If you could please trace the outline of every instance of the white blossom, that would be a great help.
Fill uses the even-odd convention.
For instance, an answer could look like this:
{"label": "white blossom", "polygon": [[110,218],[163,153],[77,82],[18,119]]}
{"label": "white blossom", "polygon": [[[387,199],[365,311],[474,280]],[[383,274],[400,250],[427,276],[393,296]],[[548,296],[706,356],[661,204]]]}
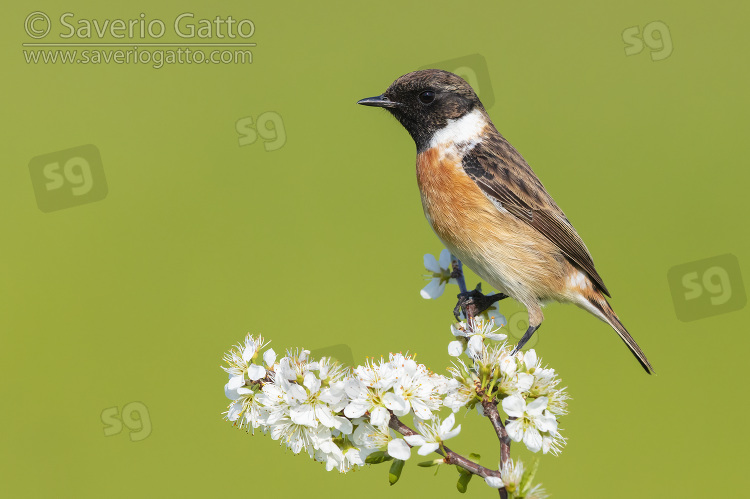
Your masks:
{"label": "white blossom", "polygon": [[484,348],[485,340],[502,341],[507,340],[507,335],[497,332],[500,328],[495,326],[494,319],[486,320],[480,316],[469,320],[469,321],[451,325],[451,330],[454,336],[458,338],[463,338],[467,343],[467,354],[473,358],[480,357]]}
{"label": "white blossom", "polygon": [[417,421],[416,426],[418,434],[404,437],[407,443],[413,446],[420,446],[418,454],[424,456],[438,449],[443,441],[454,437],[460,433],[461,429],[461,424],[454,428],[455,420],[455,416],[452,412],[446,419],[441,422],[439,418],[427,422]]}
{"label": "white blossom", "polygon": [[498,477],[492,476],[488,476],[484,478],[486,484],[491,487],[494,488],[498,489],[504,486],[504,483],[502,479]]}
{"label": "white blossom", "polygon": [[394,436],[393,432],[386,426],[374,426],[366,422],[361,422],[354,431],[352,435],[352,441],[360,447],[360,456],[363,459],[374,451],[385,451],[394,458],[402,460],[408,460],[411,454],[411,450],[404,440]]}
{"label": "white blossom", "polygon": [[[297,454],[304,451],[312,458],[325,464],[325,468],[343,473],[365,465],[367,457],[374,452],[383,452],[394,459],[407,460],[411,455],[411,446],[417,447],[418,454],[426,455],[439,449],[442,442],[460,434],[461,425],[455,426],[455,413],[462,407],[475,408],[484,416],[480,400],[485,397],[496,400],[511,419],[505,428],[513,441],[522,442],[533,452],[558,454],[566,442],[559,431],[557,417],[566,414],[568,395],[554,369],[544,366],[534,349],[511,355],[512,347],[496,325],[506,323],[501,315],[480,314],[477,318],[451,326],[454,338],[447,347],[454,360],[448,377],[433,373],[410,354],[392,353],[386,359],[372,359],[353,369],[340,365],[329,358],[311,359],[309,350],[288,350],[281,359],[262,337],[250,335],[224,355],[224,370],[230,375],[223,389],[230,403],[224,417],[238,427],[263,431]],[[502,478],[487,476],[484,481],[493,488],[507,487],[512,497],[537,498],[546,497],[542,488],[525,483],[521,461],[502,470]],[[414,415],[416,434],[404,437],[388,427],[392,417],[403,417]],[[449,277],[450,255],[445,249],[438,262],[434,257],[424,259],[428,269]],[[453,412],[444,419],[435,416],[443,406]],[[448,279],[437,287],[441,293]]]}
{"label": "white blossom", "polygon": [[521,497],[524,499],[546,499],[548,496],[540,484],[532,486],[530,482],[533,477],[533,469],[530,477],[523,464],[519,458],[517,461],[509,461],[505,467],[501,470],[502,483],[511,498]]}
{"label": "white blossom", "polygon": [[506,429],[511,439],[516,442],[522,441],[530,451],[537,452],[543,449],[542,433],[557,432],[557,420],[546,409],[548,402],[547,397],[540,397],[529,404],[519,395],[512,395],[502,400],[502,407],[508,416],[516,418],[507,425]]}
{"label": "white blossom", "polygon": [[432,274],[428,275],[430,281],[420,292],[422,297],[426,299],[435,299],[442,295],[447,283],[456,284],[456,280],[450,277],[452,272],[451,268],[452,258],[449,250],[443,248],[437,260],[432,254],[424,254],[424,267]]}

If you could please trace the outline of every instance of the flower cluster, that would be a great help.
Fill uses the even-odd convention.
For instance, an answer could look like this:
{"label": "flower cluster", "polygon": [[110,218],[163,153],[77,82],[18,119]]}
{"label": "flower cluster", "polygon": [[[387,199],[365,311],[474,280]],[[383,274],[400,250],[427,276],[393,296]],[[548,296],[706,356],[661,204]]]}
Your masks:
{"label": "flower cluster", "polygon": [[531,452],[543,451],[558,454],[565,442],[559,431],[557,418],[567,413],[567,393],[564,388],[558,388],[560,381],[554,369],[543,367],[534,350],[513,354],[513,348],[505,342],[506,336],[494,328],[493,321],[478,318],[452,326],[453,334],[457,339],[449,344],[449,354],[458,358],[450,369],[451,377],[443,404],[456,412],[463,406],[476,407],[482,415],[482,406],[478,404],[484,399],[501,401],[502,408],[510,420],[506,429],[513,442],[523,442]]}
{"label": "flower cluster", "polygon": [[[310,359],[308,350],[289,351],[280,359],[261,337],[251,335],[224,356],[229,379],[225,386],[225,394],[231,401],[225,416],[237,426],[252,431],[258,428],[297,453],[306,451],[310,457],[326,463],[327,468],[345,472],[357,465],[363,465],[370,453],[381,452],[392,458],[406,460],[411,456],[411,446],[418,446],[420,456],[437,450],[441,442],[460,433],[460,425],[454,429],[455,420],[453,414],[442,420],[437,415],[442,406],[456,412],[463,407],[477,407],[481,415],[483,398],[495,399],[509,418],[507,430],[512,440],[524,443],[532,452],[558,453],[566,440],[559,433],[557,417],[566,413],[567,392],[557,387],[559,381],[554,370],[542,366],[534,351],[511,355],[511,347],[504,342],[506,336],[493,327],[493,320],[477,319],[451,326],[454,339],[448,346],[449,354],[460,357],[449,370],[451,377],[442,376],[431,372],[410,355],[390,354],[388,359],[372,359],[354,369],[345,368],[325,357],[318,360]],[[415,417],[418,435],[402,438],[388,427],[392,416],[401,417],[411,414]]]}
{"label": "flower cluster", "polygon": [[[534,350],[516,353],[501,330],[507,322],[496,305],[476,317],[451,325],[452,340],[448,345],[448,353],[455,359],[446,376],[435,374],[409,354],[391,353],[387,359],[371,359],[353,368],[343,366],[327,357],[312,359],[308,350],[288,350],[281,359],[262,337],[249,335],[224,355],[224,368],[229,377],[223,389],[230,402],[224,417],[238,427],[254,432],[257,428],[296,454],[304,451],[309,457],[325,464],[326,469],[346,472],[356,467],[393,460],[389,478],[394,484],[415,447],[421,457],[436,452],[445,458],[423,462],[420,466],[460,463],[459,490],[464,490],[473,473],[481,475],[490,487],[503,488],[512,499],[546,498],[544,490],[531,482],[537,466],[526,469],[521,461],[500,464],[498,473],[466,460],[444,445],[445,441],[459,435],[462,425],[456,426],[455,413],[463,408],[476,409],[482,417],[486,408],[498,433],[504,428],[511,440],[523,443],[530,451],[557,454],[565,444],[557,419],[566,413],[568,396],[554,369],[544,366]],[[438,298],[448,282],[453,282],[450,253],[445,249],[438,258],[425,254],[425,266],[431,273],[431,282],[421,291],[424,298]],[[415,430],[405,427],[401,417],[413,417]],[[440,412],[450,410],[448,417],[441,417]],[[508,417],[498,418],[500,409]]]}
{"label": "flower cluster", "polygon": [[[454,418],[452,414],[442,422],[435,412],[442,407],[442,397],[447,389],[447,378],[431,372],[408,355],[391,354],[388,360],[371,360],[353,370],[341,366],[325,357],[316,361],[309,358],[309,350],[291,351],[277,362],[277,356],[273,349],[265,350],[259,363],[261,350],[267,345],[262,338],[248,335],[244,343],[233,348],[224,358],[229,379],[225,386],[225,393],[231,402],[225,416],[237,426],[253,432],[257,427],[291,449],[296,454],[305,451],[312,458],[325,463],[328,470],[337,469],[343,473],[355,466],[362,466],[371,454],[378,452],[399,460],[409,460],[412,445],[419,445],[421,455],[431,452],[443,441],[460,433],[460,425],[453,430]],[[422,432],[419,440],[413,436],[406,441],[389,428],[391,415],[404,416],[410,413],[414,415]]]}

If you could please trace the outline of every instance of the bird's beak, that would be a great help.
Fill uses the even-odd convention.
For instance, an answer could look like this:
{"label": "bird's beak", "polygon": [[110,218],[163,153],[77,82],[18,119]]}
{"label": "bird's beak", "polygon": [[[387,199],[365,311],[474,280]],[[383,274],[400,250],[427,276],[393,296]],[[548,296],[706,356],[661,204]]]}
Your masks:
{"label": "bird's beak", "polygon": [[358,104],[368,106],[387,108],[393,108],[402,105],[398,102],[393,101],[384,95],[379,96],[371,97],[362,99],[357,102]]}

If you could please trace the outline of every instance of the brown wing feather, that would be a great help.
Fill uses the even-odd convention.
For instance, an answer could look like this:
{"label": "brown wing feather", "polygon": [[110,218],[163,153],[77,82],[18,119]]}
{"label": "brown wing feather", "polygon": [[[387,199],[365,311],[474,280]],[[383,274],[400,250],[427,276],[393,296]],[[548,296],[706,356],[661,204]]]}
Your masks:
{"label": "brown wing feather", "polygon": [[610,295],[602,279],[596,270],[591,255],[581,238],[523,158],[498,132],[487,138],[464,155],[462,162],[463,169],[477,184],[484,193],[497,202],[510,213],[537,230],[551,241],[571,260],[587,273],[606,296]]}

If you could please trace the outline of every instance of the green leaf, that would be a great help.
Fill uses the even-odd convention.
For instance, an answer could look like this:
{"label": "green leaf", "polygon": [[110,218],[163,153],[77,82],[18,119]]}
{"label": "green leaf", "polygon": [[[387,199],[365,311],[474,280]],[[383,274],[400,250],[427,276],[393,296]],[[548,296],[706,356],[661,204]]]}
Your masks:
{"label": "green leaf", "polygon": [[533,479],[537,471],[539,464],[539,460],[538,458],[533,461],[531,466],[525,471],[522,477],[520,485],[520,493],[524,495],[531,489]]}
{"label": "green leaf", "polygon": [[376,451],[369,455],[364,461],[368,464],[379,464],[394,459],[383,451]]}
{"label": "green leaf", "polygon": [[463,468],[458,468],[460,475],[457,484],[457,490],[461,493],[465,493],[467,490],[468,484],[471,479],[473,475],[467,471],[462,469]]}
{"label": "green leaf", "polygon": [[480,455],[475,453],[471,453],[470,455],[469,453],[469,459],[473,460],[473,461],[478,463],[481,457]]}
{"label": "green leaf", "polygon": [[444,459],[441,458],[428,461],[421,462],[417,464],[420,467],[429,467],[436,466],[442,464],[444,464]]}
{"label": "green leaf", "polygon": [[390,485],[394,485],[400,478],[405,462],[401,460],[395,459],[391,465],[389,473],[389,481]]}

